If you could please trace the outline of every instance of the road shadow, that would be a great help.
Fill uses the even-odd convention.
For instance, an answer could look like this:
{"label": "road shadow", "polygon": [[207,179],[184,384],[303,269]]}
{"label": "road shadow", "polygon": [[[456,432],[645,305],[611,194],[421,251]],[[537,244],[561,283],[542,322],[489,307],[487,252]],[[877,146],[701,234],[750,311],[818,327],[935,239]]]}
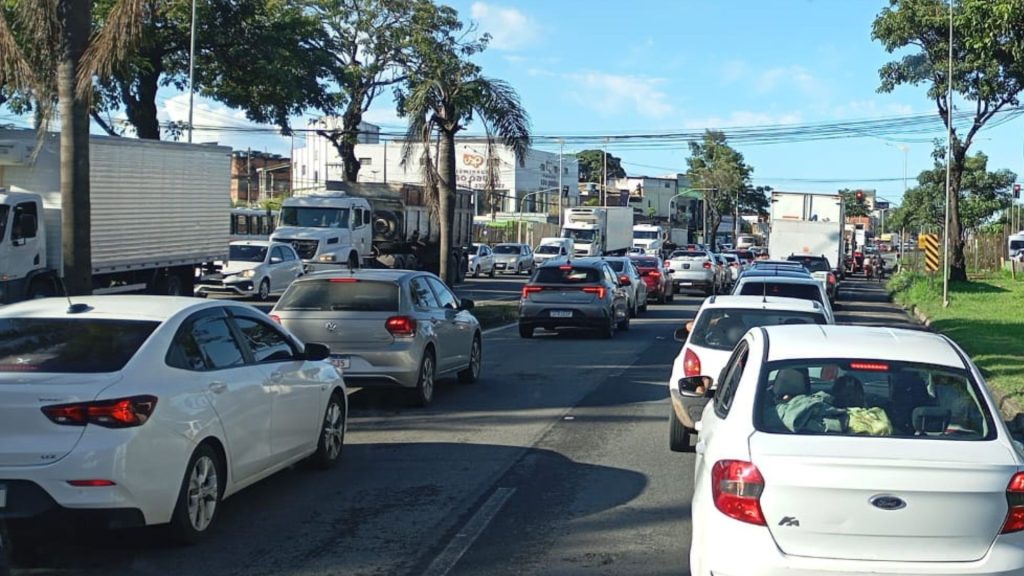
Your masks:
{"label": "road shadow", "polygon": [[[347,444],[342,465],[326,473],[299,466],[282,471],[222,502],[218,521],[202,543],[185,547],[169,544],[162,529],[108,531],[64,530],[48,533],[49,539],[38,549],[33,566],[15,565],[13,576],[60,575],[190,575],[247,576],[300,573],[347,574],[415,574],[445,546],[497,487],[513,488],[516,492],[499,514],[526,518],[558,504],[572,500],[574,515],[583,517],[629,503],[647,487],[647,477],[635,471],[577,462],[550,450],[470,443]],[[574,499],[574,494],[591,486],[612,488],[582,500]]]}

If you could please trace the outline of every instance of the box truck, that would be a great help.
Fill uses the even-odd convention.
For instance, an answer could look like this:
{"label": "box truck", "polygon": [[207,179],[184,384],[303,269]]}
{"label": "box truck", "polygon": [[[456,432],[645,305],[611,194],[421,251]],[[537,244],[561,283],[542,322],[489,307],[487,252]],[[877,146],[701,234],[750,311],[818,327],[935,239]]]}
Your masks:
{"label": "box truck", "polygon": [[578,257],[617,255],[625,255],[632,245],[633,239],[633,210],[629,207],[578,207],[569,209],[566,213],[562,231],[562,237],[574,239],[574,255]]}

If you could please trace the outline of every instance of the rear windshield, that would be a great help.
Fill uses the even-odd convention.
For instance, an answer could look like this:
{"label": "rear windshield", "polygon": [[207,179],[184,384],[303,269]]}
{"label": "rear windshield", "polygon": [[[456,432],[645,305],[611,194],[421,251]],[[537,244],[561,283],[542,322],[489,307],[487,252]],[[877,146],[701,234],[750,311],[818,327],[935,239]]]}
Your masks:
{"label": "rear windshield", "polygon": [[345,279],[298,282],[292,284],[279,301],[275,309],[282,311],[343,311],[388,312],[397,311],[399,306],[398,287],[395,283],[389,282],[358,280],[349,282]]}
{"label": "rear windshield", "polygon": [[690,344],[720,350],[732,350],[748,330],[755,327],[788,324],[826,324],[823,314],[803,312],[776,310],[728,309],[711,308],[704,311],[697,320],[690,337]]}
{"label": "rear windshield", "polygon": [[540,268],[537,272],[534,282],[545,284],[574,284],[595,283],[599,282],[601,278],[601,274],[598,269],[590,267],[583,267],[568,266],[564,267],[546,267]]}
{"label": "rear windshield", "polygon": [[633,260],[634,265],[639,268],[660,268],[660,261],[656,259],[652,258],[637,258]]}
{"label": "rear windshield", "polygon": [[919,439],[972,440],[992,439],[995,435],[992,416],[976,385],[964,371],[938,366],[887,362],[870,359],[852,359],[820,360],[816,359],[769,363],[762,374],[755,407],[757,429],[766,432],[785,434],[812,434],[898,437]]}
{"label": "rear windshield", "polygon": [[812,272],[829,272],[831,269],[827,260],[820,258],[798,257],[790,257],[789,260],[790,261],[802,264],[803,267]]}
{"label": "rear windshield", "polygon": [[821,302],[821,298],[820,291],[817,285],[791,283],[753,281],[742,284],[740,295],[761,295],[796,298]]}
{"label": "rear windshield", "polygon": [[559,254],[561,250],[561,246],[555,245],[544,245],[537,248],[536,253],[539,254]]}
{"label": "rear windshield", "polygon": [[607,261],[607,262],[614,272],[622,272],[624,267],[624,262],[620,261]]}
{"label": "rear windshield", "polygon": [[671,254],[670,259],[685,258],[707,258],[707,254],[705,252],[695,251],[676,251]]}
{"label": "rear windshield", "polygon": [[493,248],[493,252],[496,254],[513,254],[517,255],[520,254],[521,248],[517,245],[499,245]]}
{"label": "rear windshield", "polygon": [[0,318],[0,372],[93,373],[115,372],[121,370],[158,326],[159,322],[147,321],[56,318]]}

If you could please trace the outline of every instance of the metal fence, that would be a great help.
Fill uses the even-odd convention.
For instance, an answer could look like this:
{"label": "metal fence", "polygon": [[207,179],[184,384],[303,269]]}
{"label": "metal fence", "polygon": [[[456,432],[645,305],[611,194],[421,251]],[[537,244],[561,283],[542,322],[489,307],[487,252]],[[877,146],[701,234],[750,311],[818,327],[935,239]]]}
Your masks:
{"label": "metal fence", "polygon": [[491,222],[474,224],[473,238],[474,242],[493,244],[509,242],[514,243],[522,242],[534,247],[540,242],[541,238],[559,236],[559,228],[557,224],[541,222],[519,221],[495,221]]}

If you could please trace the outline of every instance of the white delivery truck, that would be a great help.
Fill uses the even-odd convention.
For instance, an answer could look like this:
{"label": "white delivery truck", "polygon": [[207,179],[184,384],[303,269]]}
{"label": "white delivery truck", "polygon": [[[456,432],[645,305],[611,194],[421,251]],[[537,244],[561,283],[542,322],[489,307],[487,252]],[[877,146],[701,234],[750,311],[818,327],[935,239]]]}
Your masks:
{"label": "white delivery truck", "polygon": [[568,209],[565,215],[565,222],[562,229],[562,237],[574,239],[574,255],[578,257],[617,255],[625,255],[632,245],[633,233],[633,210],[629,207],[577,207]]}
{"label": "white delivery truck", "polygon": [[842,275],[845,252],[845,208],[841,195],[794,192],[773,192],[771,200],[771,226],[768,250],[770,259],[785,259],[792,255],[826,256],[831,268]]}
{"label": "white delivery truck", "polygon": [[574,249],[574,243],[571,238],[553,237],[544,237],[533,251],[533,256],[535,265],[539,265],[552,259],[572,257]]}
{"label": "white delivery truck", "polygon": [[[90,136],[90,160],[91,249],[94,292],[98,294],[147,290],[154,293],[191,295],[197,268],[213,268],[216,262],[226,260],[229,243],[231,149],[227,147],[96,136]],[[0,302],[9,303],[36,297],[58,295],[63,291],[59,278],[63,275],[59,135],[50,133],[44,137],[37,155],[32,155],[39,138],[34,130],[0,130]]]}
{"label": "white delivery truck", "polygon": [[633,226],[633,248],[641,250],[645,255],[661,255],[667,236],[666,231],[660,226],[652,224],[638,224]]}

